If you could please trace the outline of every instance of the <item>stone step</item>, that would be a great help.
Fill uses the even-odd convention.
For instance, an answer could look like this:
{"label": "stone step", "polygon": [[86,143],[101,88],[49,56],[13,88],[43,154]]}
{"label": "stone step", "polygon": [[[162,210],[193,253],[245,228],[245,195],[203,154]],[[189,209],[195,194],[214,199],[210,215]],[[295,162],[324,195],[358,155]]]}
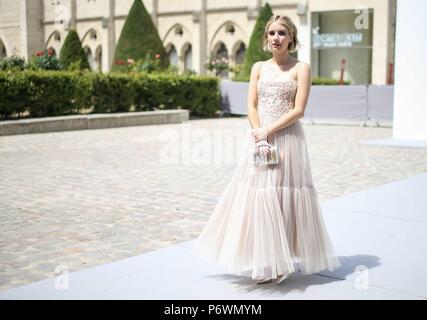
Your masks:
{"label": "stone step", "polygon": [[49,132],[94,129],[99,129],[119,127],[164,124],[179,123],[189,120],[190,111],[186,109],[178,109],[174,110],[164,110],[133,112],[97,114],[62,116],[37,118],[14,120],[0,121],[0,136],[11,135]]}

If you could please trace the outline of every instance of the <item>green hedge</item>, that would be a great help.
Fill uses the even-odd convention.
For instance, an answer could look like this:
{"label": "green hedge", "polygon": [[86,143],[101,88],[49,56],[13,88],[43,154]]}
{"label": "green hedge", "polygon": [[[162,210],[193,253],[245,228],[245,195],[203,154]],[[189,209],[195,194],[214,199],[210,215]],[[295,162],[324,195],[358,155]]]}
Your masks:
{"label": "green hedge", "polygon": [[[329,78],[315,77],[316,78],[312,78],[312,85],[339,85],[339,80]],[[344,85],[349,85],[350,83],[350,81],[344,81]]]}
{"label": "green hedge", "polygon": [[108,74],[87,72],[82,73],[63,71],[24,71],[20,72],[0,72],[0,119],[18,118],[23,112],[28,112],[30,117],[56,116],[74,114],[90,109],[92,113],[100,113],[155,110],[160,109],[189,109],[191,115],[203,116],[213,116],[216,112],[221,110],[220,104],[221,98],[218,79],[213,77],[189,75],[185,76],[139,74],[131,74],[112,73]]}

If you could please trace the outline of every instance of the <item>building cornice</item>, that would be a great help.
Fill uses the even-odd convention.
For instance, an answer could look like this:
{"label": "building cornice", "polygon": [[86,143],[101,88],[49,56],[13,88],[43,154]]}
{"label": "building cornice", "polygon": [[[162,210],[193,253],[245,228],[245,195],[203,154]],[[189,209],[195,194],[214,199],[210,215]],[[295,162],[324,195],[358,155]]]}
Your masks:
{"label": "building cornice", "polygon": [[[256,9],[246,6],[239,6],[241,7],[227,8],[216,8],[206,9],[206,14],[226,13],[233,12],[246,12],[250,13],[250,18],[256,18],[258,13]],[[169,11],[157,12],[157,17],[164,17],[177,16],[188,15],[192,16],[196,11],[192,10],[184,10],[180,11]],[[297,6],[298,2],[284,4],[272,5],[271,6],[272,9],[293,9]],[[102,16],[97,17],[81,18],[75,18],[75,22],[90,22],[99,21],[107,18]],[[118,20],[125,19],[128,15],[115,15],[114,18]],[[42,23],[46,25],[50,24],[54,24],[56,22],[53,20],[47,20]]]}

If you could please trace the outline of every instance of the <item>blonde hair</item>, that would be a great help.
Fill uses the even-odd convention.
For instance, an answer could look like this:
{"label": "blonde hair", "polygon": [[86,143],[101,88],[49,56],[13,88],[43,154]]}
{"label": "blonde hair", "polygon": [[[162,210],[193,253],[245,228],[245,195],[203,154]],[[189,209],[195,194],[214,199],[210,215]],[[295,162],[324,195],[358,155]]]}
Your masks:
{"label": "blonde hair", "polygon": [[266,52],[271,52],[271,48],[268,46],[268,42],[267,38],[268,34],[268,29],[270,25],[274,22],[277,22],[286,28],[289,34],[292,38],[292,40],[289,44],[288,47],[288,51],[292,53],[293,52],[295,52],[300,45],[297,35],[297,29],[295,25],[292,21],[288,16],[280,15],[273,15],[266,24],[263,36],[263,50]]}

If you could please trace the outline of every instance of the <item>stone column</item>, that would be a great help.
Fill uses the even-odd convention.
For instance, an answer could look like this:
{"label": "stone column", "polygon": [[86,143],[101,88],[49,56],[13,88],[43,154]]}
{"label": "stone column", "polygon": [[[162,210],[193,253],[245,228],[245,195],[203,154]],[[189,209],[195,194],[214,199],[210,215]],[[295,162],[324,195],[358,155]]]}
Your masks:
{"label": "stone column", "polygon": [[21,40],[20,51],[20,55],[26,59],[28,59],[28,23],[27,19],[28,7],[28,1],[26,0],[21,0],[20,3],[20,31],[21,35],[20,40]]}
{"label": "stone column", "polygon": [[[374,9],[373,28],[373,40],[372,63],[373,68],[372,71],[372,77],[371,82],[374,84],[386,84],[387,82],[389,55],[391,49],[389,45],[390,41],[390,32],[392,24],[392,18],[389,12],[393,3],[392,1],[384,1],[383,3],[379,2],[378,7]],[[385,10],[380,14],[379,10]]]}
{"label": "stone column", "polygon": [[427,81],[427,61],[425,55],[427,48],[427,43],[421,39],[421,35],[427,34],[427,2],[424,0],[397,0],[395,64],[394,101],[393,128],[393,139],[427,140],[427,127],[426,123],[427,115],[427,111],[425,94]]}
{"label": "stone column", "polygon": [[[248,26],[250,30],[253,30],[254,27],[257,19],[261,5],[261,0],[248,0],[248,9],[247,14],[248,22]],[[247,32],[248,36],[250,36],[252,32]],[[247,42],[248,44],[249,42],[249,38]]]}
{"label": "stone column", "polygon": [[262,0],[247,0],[248,2],[248,12],[247,14],[249,19],[255,18],[256,19],[258,15],[258,11],[260,10]]}
{"label": "stone column", "polygon": [[109,0],[109,14],[108,18],[105,18],[103,22],[103,27],[105,26],[107,29],[107,39],[103,41],[102,56],[103,72],[107,72],[111,70],[112,65],[114,57],[116,45],[115,22],[115,0]]}
{"label": "stone column", "polygon": [[298,60],[311,64],[311,35],[312,31],[311,20],[311,14],[309,10],[308,3],[301,2],[301,3],[297,5],[297,12],[299,19],[299,26],[298,21],[294,21],[298,29],[298,36],[299,40],[302,45],[302,47],[298,49]]}
{"label": "stone column", "polygon": [[153,5],[151,17],[154,25],[157,29],[158,31],[158,0],[153,0]]}
{"label": "stone column", "polygon": [[199,42],[199,49],[200,47],[199,56],[199,66],[200,74],[202,75],[206,75],[207,71],[204,65],[209,57],[209,51],[207,37],[207,12],[206,14],[207,6],[207,0],[201,0],[201,6],[199,14],[199,35],[200,33]]}
{"label": "stone column", "polygon": [[30,58],[36,51],[43,50],[43,32],[42,19],[43,15],[42,8],[42,0],[20,0],[20,18],[21,46],[20,55],[26,59]]}
{"label": "stone column", "polygon": [[71,0],[70,3],[70,15],[69,28],[75,30],[76,28],[76,0]]}

